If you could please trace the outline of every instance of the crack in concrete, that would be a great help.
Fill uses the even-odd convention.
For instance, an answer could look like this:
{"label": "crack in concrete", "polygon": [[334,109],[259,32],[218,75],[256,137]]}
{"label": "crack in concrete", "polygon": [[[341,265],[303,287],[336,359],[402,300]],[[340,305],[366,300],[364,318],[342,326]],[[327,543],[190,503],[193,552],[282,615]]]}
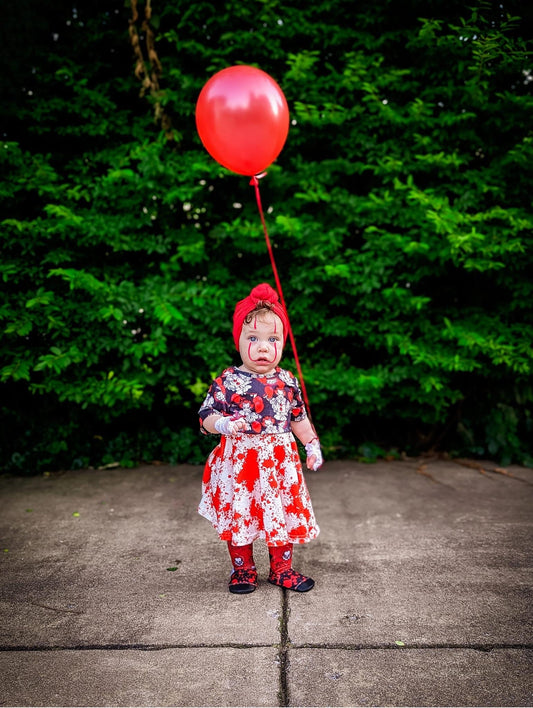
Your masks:
{"label": "crack in concrete", "polygon": [[0,645],[0,652],[43,652],[66,651],[162,651],[180,649],[238,649],[277,648],[280,662],[280,701],[286,699],[287,689],[287,677],[289,666],[289,651],[306,649],[319,650],[335,650],[358,651],[385,650],[403,651],[416,650],[473,650],[483,652],[490,652],[494,650],[520,650],[533,651],[533,644],[523,643],[474,643],[470,644],[456,643],[415,643],[399,646],[393,643],[358,644],[350,643],[292,643],[288,636],[287,625],[285,621],[280,631],[280,644],[262,643],[188,643],[159,644],[137,643],[124,644],[110,643],[101,643],[74,645],[63,644],[39,645]]}
{"label": "crack in concrete", "polygon": [[0,645],[0,652],[43,652],[66,651],[162,651],[180,649],[224,649],[228,648],[237,649],[270,648],[274,648],[279,645],[274,645],[270,643],[250,643],[246,644],[240,643],[202,643],[148,644],[142,643],[120,644],[115,643],[103,644],[96,644],[68,645]]}
{"label": "crack in concrete", "polygon": [[288,630],[290,611],[288,596],[288,591],[282,588],[282,599],[280,623],[280,642],[278,658],[279,658],[279,706],[283,708],[290,705],[288,676],[289,664],[289,652],[290,640]]}
{"label": "crack in concrete", "polygon": [[314,643],[291,644],[290,648],[294,650],[304,649],[327,650],[363,651],[376,650],[391,650],[398,651],[421,650],[473,650],[483,652],[490,652],[494,650],[533,650],[533,644],[521,643],[473,643],[469,644],[459,643],[406,643],[400,647],[394,643],[361,644],[345,643],[324,643],[320,644]]}

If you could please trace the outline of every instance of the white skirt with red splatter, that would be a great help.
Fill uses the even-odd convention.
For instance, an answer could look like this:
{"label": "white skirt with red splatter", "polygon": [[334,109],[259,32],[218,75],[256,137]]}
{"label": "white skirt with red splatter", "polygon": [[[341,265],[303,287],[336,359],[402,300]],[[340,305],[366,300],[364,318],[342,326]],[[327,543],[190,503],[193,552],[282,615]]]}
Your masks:
{"label": "white skirt with red splatter", "polygon": [[198,510],[201,515],[210,521],[222,540],[229,541],[234,545],[246,545],[261,538],[270,546],[305,543],[317,537],[319,533],[303,471],[296,441],[292,434],[266,434],[242,434],[229,437],[222,436],[221,441],[211,453],[205,467],[202,485],[202,496]]}

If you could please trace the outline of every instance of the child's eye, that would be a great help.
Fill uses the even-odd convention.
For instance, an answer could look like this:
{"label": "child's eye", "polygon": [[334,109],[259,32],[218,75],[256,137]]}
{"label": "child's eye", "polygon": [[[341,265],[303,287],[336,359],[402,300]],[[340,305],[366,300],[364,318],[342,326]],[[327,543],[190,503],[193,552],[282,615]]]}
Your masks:
{"label": "child's eye", "polygon": [[278,342],[279,340],[279,338],[277,336],[273,336],[269,338],[269,341],[272,342]]}
{"label": "child's eye", "polygon": [[256,341],[257,341],[257,337],[254,335],[250,335],[249,340],[253,342]]}

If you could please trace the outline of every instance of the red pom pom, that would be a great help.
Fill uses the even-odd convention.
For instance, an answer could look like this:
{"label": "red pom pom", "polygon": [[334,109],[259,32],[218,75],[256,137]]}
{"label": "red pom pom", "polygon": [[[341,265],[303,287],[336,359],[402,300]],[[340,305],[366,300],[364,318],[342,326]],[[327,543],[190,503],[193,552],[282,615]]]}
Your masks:
{"label": "red pom pom", "polygon": [[256,302],[264,302],[275,303],[279,301],[279,297],[276,291],[267,283],[263,283],[258,285],[251,290],[250,297]]}

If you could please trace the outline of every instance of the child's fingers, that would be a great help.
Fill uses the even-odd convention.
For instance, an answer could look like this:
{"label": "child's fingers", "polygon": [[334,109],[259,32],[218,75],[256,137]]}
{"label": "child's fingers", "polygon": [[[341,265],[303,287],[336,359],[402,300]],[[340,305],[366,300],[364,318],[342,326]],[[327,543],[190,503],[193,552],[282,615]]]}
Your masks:
{"label": "child's fingers", "polygon": [[245,419],[241,418],[237,418],[239,419],[232,420],[230,424],[230,429],[231,433],[235,433],[239,431],[243,430],[247,428],[247,424]]}

